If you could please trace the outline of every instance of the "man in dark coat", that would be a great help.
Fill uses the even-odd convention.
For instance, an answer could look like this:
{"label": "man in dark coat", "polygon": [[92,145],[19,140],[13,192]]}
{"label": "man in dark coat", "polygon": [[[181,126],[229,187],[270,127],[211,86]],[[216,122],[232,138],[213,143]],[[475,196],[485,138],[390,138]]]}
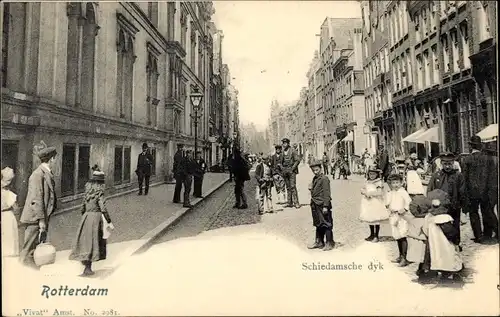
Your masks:
{"label": "man in dark coat", "polygon": [[377,168],[381,170],[382,171],[382,175],[384,182],[387,182],[387,179],[391,172],[390,167],[389,156],[387,151],[381,143],[379,147],[377,155]]}
{"label": "man in dark coat", "polygon": [[151,171],[152,173],[153,156],[149,152],[147,143],[143,143],[142,148],[142,152],[138,156],[136,174],[138,176],[139,190],[139,195],[143,194],[143,182],[145,182],[145,188],[144,195],[148,195],[149,190]]}
{"label": "man in dark coat", "polygon": [[184,155],[183,146],[182,144],[177,144],[177,151],[174,156],[173,171],[174,177],[176,181],[173,202],[176,203],[180,203],[180,195],[183,185],[184,187],[184,205],[190,205],[189,198],[191,186],[190,179],[188,176],[188,167],[187,160]]}
{"label": "man in dark coat", "polygon": [[231,164],[232,174],[234,178],[235,184],[234,190],[235,198],[235,204],[232,208],[244,209],[248,208],[247,200],[246,196],[244,192],[244,182],[250,180],[249,172],[250,168],[249,164],[244,158],[241,154],[240,150],[236,148],[233,151],[233,157],[231,160]]}
{"label": "man in dark coat", "polygon": [[328,169],[329,159],[326,152],[325,151],[323,156],[322,163],[322,164],[325,176],[326,175],[328,175]]}
{"label": "man in dark coat", "polygon": [[[322,161],[316,161],[309,164],[314,174],[314,177],[309,188],[311,195],[311,202],[310,202],[313,221],[313,225],[316,229],[316,236],[315,243],[307,248],[311,249],[322,248],[325,252],[333,249],[335,245],[333,238],[333,223],[331,197],[330,181],[329,181],[328,177],[321,172],[322,165]],[[326,244],[324,242],[326,236]]]}
{"label": "man in dark coat", "polygon": [[296,176],[298,173],[298,166],[300,162],[300,159],[298,155],[290,146],[290,140],[286,138],[282,139],[283,153],[281,159],[281,163],[283,174],[284,179],[287,191],[287,205],[285,206],[290,208],[294,206],[298,209],[300,206],[296,185]]}
{"label": "man in dark coat", "polygon": [[282,145],[275,145],[275,154],[272,155],[271,160],[271,167],[273,176],[274,186],[276,188],[277,196],[277,204],[285,204],[285,182],[283,178],[282,171],[281,161],[282,161]]}
{"label": "man in dark coat", "polygon": [[204,160],[201,156],[201,152],[199,150],[196,154],[195,167],[194,165],[195,169],[193,174],[194,182],[194,188],[193,195],[194,197],[203,198],[202,193],[202,187],[204,175],[206,172],[207,166]]}
{"label": "man in dark coat", "polygon": [[449,215],[453,218],[453,224],[458,234],[458,241],[460,241],[460,221],[461,209],[466,206],[464,176],[459,171],[454,168],[455,156],[453,153],[447,152],[440,155],[443,168],[433,174],[427,186],[427,193],[437,189],[439,189],[447,193],[449,198],[450,202],[446,207]]}
{"label": "man in dark coat", "polygon": [[22,263],[29,266],[36,267],[33,256],[34,251],[39,244],[46,240],[50,218],[57,208],[57,201],[54,178],[52,170],[57,152],[54,147],[46,147],[44,143],[43,147],[37,148],[37,154],[40,159],[41,163],[33,172],[29,178],[28,183],[28,191],[23,210],[21,214],[20,221],[23,227],[25,227],[24,236],[24,243],[20,252],[20,259]]}
{"label": "man in dark coat", "polygon": [[[498,239],[498,219],[494,212],[494,207],[498,199],[498,185],[497,181],[498,173],[498,168],[494,157],[490,156],[482,151],[482,139],[478,136],[472,136],[469,143],[472,149],[471,154],[466,156],[462,161],[462,168],[465,184],[465,194],[467,198],[467,206],[463,211],[469,214],[470,221],[474,236],[474,241],[480,243],[486,242],[494,236]],[[480,207],[483,224],[482,230],[479,215],[479,209]]]}

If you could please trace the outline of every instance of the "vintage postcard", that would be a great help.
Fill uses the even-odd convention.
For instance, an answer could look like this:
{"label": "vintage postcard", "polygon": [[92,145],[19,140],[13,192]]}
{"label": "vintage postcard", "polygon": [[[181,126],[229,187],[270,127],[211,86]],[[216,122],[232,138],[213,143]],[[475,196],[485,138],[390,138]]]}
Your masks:
{"label": "vintage postcard", "polygon": [[499,270],[497,39],[497,1],[146,1],[46,2],[3,1],[0,5],[2,47],[1,72],[1,187],[2,316],[102,316],[289,315],[496,316],[500,315]]}

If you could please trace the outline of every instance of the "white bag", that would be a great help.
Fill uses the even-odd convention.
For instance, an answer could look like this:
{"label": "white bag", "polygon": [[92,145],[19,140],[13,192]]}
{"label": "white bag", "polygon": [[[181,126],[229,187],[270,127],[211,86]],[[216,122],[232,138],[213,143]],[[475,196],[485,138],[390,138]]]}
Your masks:
{"label": "white bag", "polygon": [[107,239],[110,237],[111,233],[111,232],[114,228],[114,227],[112,223],[108,223],[104,215],[102,215],[103,227],[103,239]]}

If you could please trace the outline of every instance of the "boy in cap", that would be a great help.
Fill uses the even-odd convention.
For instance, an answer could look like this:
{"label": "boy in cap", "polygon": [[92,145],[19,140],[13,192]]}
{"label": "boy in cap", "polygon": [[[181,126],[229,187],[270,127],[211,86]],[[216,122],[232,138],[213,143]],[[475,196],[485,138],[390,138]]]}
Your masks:
{"label": "boy in cap", "polygon": [[265,157],[258,157],[258,163],[256,167],[255,173],[255,177],[258,183],[258,191],[259,197],[258,208],[259,214],[263,214],[266,210],[265,206],[267,203],[267,212],[271,213],[273,212],[272,195],[271,191],[273,185],[272,172],[270,164],[270,158],[263,156]]}
{"label": "boy in cap", "polygon": [[40,146],[35,146],[35,151],[41,162],[39,166],[35,169],[29,178],[28,185],[28,192],[22,213],[19,221],[25,226],[24,243],[20,255],[21,263],[31,266],[36,267],[33,257],[33,253],[38,244],[46,240],[49,222],[51,216],[56,209],[57,197],[56,198],[54,177],[51,170],[53,166],[57,152],[55,147],[47,147],[42,141]]}
{"label": "boy in cap", "polygon": [[463,175],[458,170],[454,168],[455,156],[452,152],[445,152],[440,155],[442,169],[433,174],[427,186],[427,193],[437,189],[441,190],[448,193],[450,202],[444,207],[448,209],[448,213],[453,219],[453,224],[458,234],[458,241],[460,241],[460,219],[461,209],[466,206],[466,200],[465,183]]}
{"label": "boy in cap", "polygon": [[143,182],[145,182],[145,188],[144,195],[148,195],[150,180],[154,158],[149,152],[147,143],[142,143],[142,152],[138,156],[136,174],[138,176],[139,190],[139,195],[143,194]]}
{"label": "boy in cap", "polygon": [[[309,188],[311,195],[311,209],[313,221],[313,226],[316,227],[316,236],[315,243],[307,248],[311,249],[322,248],[324,252],[331,250],[335,247],[335,243],[333,239],[333,223],[331,197],[330,184],[329,178],[322,173],[322,161],[314,161],[309,165],[314,174],[314,176]],[[326,238],[326,245],[325,242],[325,236]]]}
{"label": "boy in cap", "polygon": [[277,198],[277,204],[285,204],[285,182],[282,175],[282,168],[281,164],[282,154],[282,145],[275,145],[275,154],[273,154],[270,160],[271,162],[272,174],[273,172],[274,187],[276,188]]}

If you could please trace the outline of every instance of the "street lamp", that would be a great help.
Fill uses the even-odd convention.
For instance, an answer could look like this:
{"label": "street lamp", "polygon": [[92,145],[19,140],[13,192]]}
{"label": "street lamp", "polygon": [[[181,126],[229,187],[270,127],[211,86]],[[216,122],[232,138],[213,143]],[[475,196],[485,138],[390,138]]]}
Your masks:
{"label": "street lamp", "polygon": [[190,95],[190,99],[194,112],[190,117],[194,119],[195,139],[195,151],[194,155],[196,155],[197,151],[197,145],[198,133],[197,135],[198,120],[201,118],[202,114],[201,115],[202,110],[200,107],[201,102],[203,97],[203,94],[199,91],[198,87],[195,87],[193,91]]}

